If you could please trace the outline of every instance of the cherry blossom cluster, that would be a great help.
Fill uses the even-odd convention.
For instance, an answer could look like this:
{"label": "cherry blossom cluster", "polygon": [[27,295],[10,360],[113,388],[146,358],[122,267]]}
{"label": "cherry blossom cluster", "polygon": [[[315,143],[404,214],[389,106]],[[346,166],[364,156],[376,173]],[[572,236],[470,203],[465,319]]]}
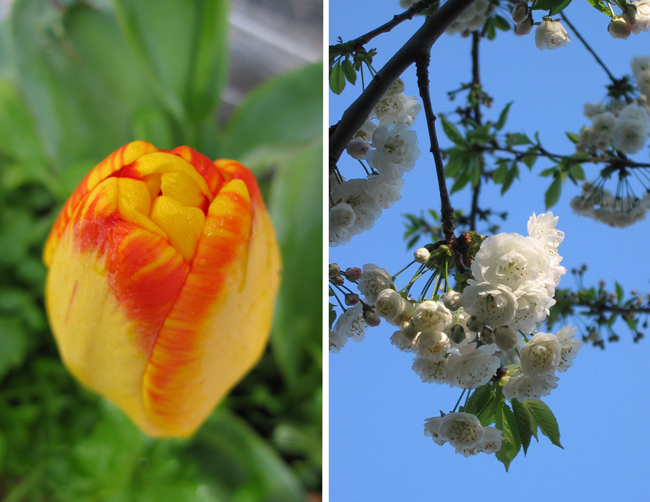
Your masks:
{"label": "cherry blossom cluster", "polygon": [[[599,102],[585,104],[584,114],[591,119],[592,125],[582,128],[576,148],[577,153],[588,152],[596,160],[606,162],[617,151],[626,154],[636,154],[646,146],[650,133],[650,56],[637,56],[632,60],[631,65],[639,94],[639,98],[633,103],[624,103],[620,101],[611,101],[606,105]],[[615,196],[608,190],[604,188],[604,179],[597,183],[585,182],[582,188],[582,194],[571,199],[571,207],[579,215],[586,216],[610,226],[623,228],[644,219],[650,206],[650,196],[644,184],[644,193],[637,196],[631,190],[629,182],[620,183]],[[640,170],[646,175],[644,168],[634,168]]]}
{"label": "cherry blossom cluster", "polygon": [[603,187],[602,183],[597,185],[587,180],[582,186],[582,194],[573,198],[570,203],[571,207],[576,214],[587,217],[606,224],[611,227],[626,228],[639,221],[645,220],[646,214],[650,208],[650,192],[646,192],[640,199],[632,195],[618,196],[613,196],[611,192]]}
{"label": "cherry blossom cluster", "polygon": [[[381,319],[400,328],[391,337],[391,343],[402,351],[416,355],[412,367],[424,383],[439,383],[470,391],[500,380],[506,399],[536,400],[549,394],[557,385],[556,371],[567,371],[583,342],[572,337],[576,330],[567,325],[556,334],[537,333],[537,329],[548,317],[557,285],[567,270],[560,265],[562,258],[557,252],[565,234],[556,228],[558,218],[549,212],[538,216],[533,214],[528,223],[528,236],[504,233],[489,237],[481,242],[471,266],[472,278],[467,280],[461,293],[447,288],[447,261],[443,277],[440,258],[446,251],[445,246],[421,248],[414,253],[414,262],[421,265],[406,287],[398,291],[393,277],[388,271],[373,264],[366,264],[362,269],[347,269],[345,277],[356,282],[363,299],[347,310],[340,317],[330,333],[330,353],[339,352],[349,339],[360,343],[369,327],[378,325]],[[428,419],[424,431],[438,444],[449,443],[465,456],[498,451],[501,444],[501,432],[491,427],[482,427],[474,414],[453,413]],[[430,277],[423,293],[417,301],[409,295],[410,285],[430,272]],[[444,276],[446,291],[441,299],[437,292]],[[437,275],[431,299],[423,298]]]}
{"label": "cherry blossom cluster", "polygon": [[620,39],[627,39],[632,34],[638,35],[642,32],[647,32],[650,27],[650,0],[639,0],[631,2],[625,6],[620,15],[613,17],[608,27],[608,31],[613,38]]}
{"label": "cherry blossom cluster", "polygon": [[353,236],[369,230],[384,209],[391,207],[401,196],[400,191],[404,184],[403,175],[414,167],[415,162],[420,155],[416,133],[410,129],[421,107],[415,97],[404,95],[404,84],[401,79],[397,79],[375,107],[373,113],[348,144],[346,150],[349,155],[361,163],[366,173],[366,177],[346,180],[337,169],[330,177],[329,241],[332,247],[348,243]]}

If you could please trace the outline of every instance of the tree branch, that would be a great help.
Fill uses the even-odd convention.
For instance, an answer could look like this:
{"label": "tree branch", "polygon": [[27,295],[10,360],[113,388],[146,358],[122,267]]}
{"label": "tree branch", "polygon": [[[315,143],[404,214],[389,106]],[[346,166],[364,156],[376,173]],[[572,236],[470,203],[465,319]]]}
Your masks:
{"label": "tree branch", "polygon": [[368,118],[373,108],[393,82],[426,51],[430,51],[435,42],[453,22],[468,8],[473,4],[475,0],[450,0],[433,14],[427,17],[423,25],[387,63],[375,76],[361,96],[345,111],[339,122],[331,132],[329,154],[330,171],[334,169],[343,151],[350,140]]}
{"label": "tree branch", "polygon": [[[480,88],[479,57],[480,32],[476,31],[472,33],[472,49],[471,53],[472,59],[472,85],[476,87]],[[476,220],[479,209],[478,202],[481,186],[481,176],[479,176],[478,182],[473,189],[471,208],[469,221],[470,225],[470,230],[476,230]],[[480,99],[478,99],[474,107],[474,120],[480,127],[481,123]]]}

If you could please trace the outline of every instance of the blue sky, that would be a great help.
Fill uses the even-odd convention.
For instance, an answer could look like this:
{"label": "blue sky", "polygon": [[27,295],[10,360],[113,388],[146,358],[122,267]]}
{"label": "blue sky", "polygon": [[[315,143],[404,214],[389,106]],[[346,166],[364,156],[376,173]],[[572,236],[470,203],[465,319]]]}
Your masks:
{"label": "blue sky", "polygon": [[[423,420],[454,407],[458,390],[422,382],[411,369],[412,358],[389,344],[394,328],[385,323],[368,331],[363,343],[349,342],[340,353],[330,355],[330,500],[334,502],[460,499],[468,502],[520,497],[530,502],[559,498],[590,501],[641,500],[649,493],[646,475],[650,430],[647,426],[650,338],[634,344],[626,327],[617,328],[622,341],[603,350],[586,345],[568,372],[560,374],[559,387],[545,400],[558,418],[564,451],[552,445],[544,436],[532,443],[526,458],[520,452],[507,474],[492,454],[464,459],[448,445],[439,447],[423,435]],[[506,102],[514,101],[505,130],[532,134],[539,130],[543,146],[552,151],[569,154],[573,148],[564,131],[577,132],[588,121],[582,114],[582,104],[604,98],[607,76],[576,38],[558,51],[538,51],[532,34],[522,38],[501,31],[495,41],[481,43],[481,78],[486,90],[494,97],[494,105],[485,118],[495,120]],[[553,211],[566,235],[560,250],[566,268],[590,265],[584,282],[595,286],[601,278],[613,287],[614,280],[645,293],[650,292],[647,261],[650,238],[647,220],[621,231],[573,214],[568,201],[581,190],[569,183]],[[395,273],[413,258],[403,242],[403,214],[439,207],[435,174],[426,143],[426,131],[422,114],[414,123],[423,153],[414,170],[406,174],[402,200],[384,212],[371,231],[353,238],[351,244],[330,250],[330,260],[346,268],[372,262]],[[635,55],[650,54],[650,32],[631,37],[626,41],[612,39],[606,31],[608,20],[584,1],[575,1],[565,12],[616,76],[631,74],[629,63]],[[527,221],[532,212],[544,212],[544,192],[551,180],[536,175],[551,164],[539,159],[532,173],[524,172],[503,200],[496,189],[482,191],[482,205],[510,213],[501,231],[525,234]],[[459,102],[449,102],[445,93],[470,79],[470,39],[443,36],[433,48],[431,70],[433,108],[437,112],[451,112]],[[330,44],[339,36],[347,41],[375,28],[399,12],[398,1],[330,0]],[[379,68],[422,22],[416,19],[373,41],[367,47],[378,47],[375,68]],[[346,88],[342,96],[330,95],[330,124],[335,123],[347,105],[360,93],[359,85]],[[361,172],[348,157],[339,164],[347,178],[360,177]],[[407,95],[418,94],[412,68],[404,76]],[[469,208],[469,195],[465,192],[452,195],[452,206]],[[566,275],[559,287],[573,286],[573,276]],[[634,158],[648,163],[648,148]],[[588,178],[596,178],[596,169],[585,166]],[[451,146],[440,131],[442,147]]]}

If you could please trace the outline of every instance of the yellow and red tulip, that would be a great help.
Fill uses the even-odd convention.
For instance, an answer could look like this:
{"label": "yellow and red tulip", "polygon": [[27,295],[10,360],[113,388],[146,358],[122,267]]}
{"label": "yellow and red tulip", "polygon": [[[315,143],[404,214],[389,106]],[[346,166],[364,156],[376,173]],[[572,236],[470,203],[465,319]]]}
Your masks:
{"label": "yellow and red tulip", "polygon": [[223,397],[259,359],[266,344],[271,325],[273,306],[280,279],[280,258],[274,230],[251,171],[233,160],[211,161],[187,146],[164,152],[145,142],[132,142],[113,153],[91,171],[67,201],[51,231],[44,249],[44,260],[49,269],[46,288],[46,308],[64,363],[81,383],[114,401],[143,431],[154,436],[187,436],[194,432]]}

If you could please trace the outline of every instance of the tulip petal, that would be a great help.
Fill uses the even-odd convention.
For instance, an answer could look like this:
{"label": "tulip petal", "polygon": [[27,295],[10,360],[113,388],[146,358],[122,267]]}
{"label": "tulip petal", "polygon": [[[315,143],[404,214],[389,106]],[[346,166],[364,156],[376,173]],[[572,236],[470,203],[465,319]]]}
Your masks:
{"label": "tulip petal", "polygon": [[272,314],[272,303],[267,300],[275,296],[279,282],[279,253],[270,220],[266,214],[254,221],[250,197],[246,184],[239,179],[227,182],[211,204],[191,272],[158,337],[144,377],[144,400],[152,421],[173,435],[184,436],[191,434],[207,416],[216,404],[261,356],[269,332]]}
{"label": "tulip petal", "polygon": [[152,434],[162,433],[149,419],[142,400],[142,378],[157,336],[190,272],[190,267],[176,250],[163,238],[146,230],[131,222],[122,220],[119,215],[120,194],[117,178],[109,178],[97,186],[79,205],[55,250],[46,284],[46,302],[52,328],[66,366],[85,385],[109,397],[145,430]]}
{"label": "tulip petal", "polygon": [[143,155],[158,151],[152,144],[142,141],[136,141],[126,145],[111,154],[86,175],[80,184],[67,201],[57,219],[47,239],[43,255],[45,265],[49,267],[59,240],[66,228],[77,207],[87,194],[104,180],[124,167],[130,164]]}

